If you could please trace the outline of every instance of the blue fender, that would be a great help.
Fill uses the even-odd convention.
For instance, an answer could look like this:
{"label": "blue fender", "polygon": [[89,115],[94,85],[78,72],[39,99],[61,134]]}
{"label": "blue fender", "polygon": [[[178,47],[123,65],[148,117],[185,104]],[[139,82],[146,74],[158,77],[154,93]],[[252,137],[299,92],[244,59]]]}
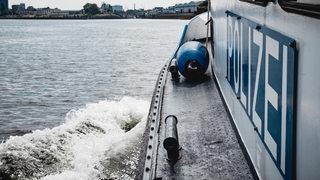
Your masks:
{"label": "blue fender", "polygon": [[195,41],[191,41],[184,43],[179,49],[177,53],[177,63],[178,69],[181,74],[187,78],[197,78],[203,75],[206,71],[208,67],[209,63],[209,55],[207,50],[205,46],[199,42]]}

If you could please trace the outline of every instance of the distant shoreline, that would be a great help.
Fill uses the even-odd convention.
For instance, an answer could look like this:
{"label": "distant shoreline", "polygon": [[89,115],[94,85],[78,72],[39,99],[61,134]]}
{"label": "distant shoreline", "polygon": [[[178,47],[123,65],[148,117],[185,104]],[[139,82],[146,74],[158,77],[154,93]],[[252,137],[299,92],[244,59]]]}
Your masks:
{"label": "distant shoreline", "polygon": [[106,14],[108,15],[102,14],[100,15],[91,15],[93,16],[85,15],[40,15],[42,16],[34,15],[12,15],[0,16],[0,19],[54,19],[52,20],[59,19],[67,19],[65,20],[72,19],[121,19],[121,17],[117,15],[111,14]]}
{"label": "distant shoreline", "polygon": [[155,16],[147,17],[145,18],[158,19],[185,19],[185,20],[193,18],[193,17],[197,15],[194,13],[177,13],[175,14],[160,14]]}
{"label": "distant shoreline", "polygon": [[[108,14],[90,15],[92,16],[79,14],[79,15],[30,15],[10,15],[0,16],[0,19],[28,19],[51,20],[49,19],[56,20],[63,19],[67,20],[78,19],[112,19],[129,19],[136,18],[136,17],[130,16],[126,17],[122,17],[118,15],[112,14]],[[189,19],[193,18],[196,14],[192,13],[183,13],[179,14],[163,14],[148,16],[141,17],[137,17],[139,19]]]}

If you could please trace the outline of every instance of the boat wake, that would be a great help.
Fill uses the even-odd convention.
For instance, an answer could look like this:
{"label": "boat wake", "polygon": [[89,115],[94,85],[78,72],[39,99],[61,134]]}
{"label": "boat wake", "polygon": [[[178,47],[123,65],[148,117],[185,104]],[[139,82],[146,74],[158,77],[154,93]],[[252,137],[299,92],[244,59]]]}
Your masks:
{"label": "boat wake", "polygon": [[149,103],[146,101],[139,100],[129,97],[125,97],[118,101],[101,101],[97,103],[88,104],[83,108],[68,112],[65,119],[65,123],[52,129],[38,130],[23,136],[13,136],[5,142],[0,144],[0,179],[42,179],[46,180],[55,179],[113,179],[134,179],[138,160],[138,154],[147,116]]}

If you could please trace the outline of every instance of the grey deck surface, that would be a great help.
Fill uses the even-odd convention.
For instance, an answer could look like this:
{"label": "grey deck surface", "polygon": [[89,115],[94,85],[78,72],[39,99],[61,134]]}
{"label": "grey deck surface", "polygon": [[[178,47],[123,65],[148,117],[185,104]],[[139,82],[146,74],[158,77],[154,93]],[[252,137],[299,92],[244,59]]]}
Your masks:
{"label": "grey deck surface", "polygon": [[[159,138],[159,146],[157,156],[156,172],[155,177],[161,179],[253,179],[250,169],[241,149],[218,91],[215,82],[209,73],[202,82],[187,82],[182,76],[178,82],[171,81],[171,75],[169,72],[164,89],[163,101],[161,111]],[[175,115],[178,120],[177,126],[178,130],[179,142],[182,149],[179,153],[183,156],[172,168],[166,159],[166,152],[162,144],[164,139],[165,127],[164,119],[169,115]]]}

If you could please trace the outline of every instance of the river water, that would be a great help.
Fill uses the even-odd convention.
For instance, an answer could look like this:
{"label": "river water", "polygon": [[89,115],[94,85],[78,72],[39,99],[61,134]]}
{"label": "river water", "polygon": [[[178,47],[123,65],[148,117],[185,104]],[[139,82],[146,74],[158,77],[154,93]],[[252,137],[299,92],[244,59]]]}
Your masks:
{"label": "river water", "polygon": [[[134,19],[127,20],[0,20],[0,142],[0,178],[23,179],[130,179],[134,178],[137,159],[137,152],[139,141],[144,129],[146,118],[156,79],[163,64],[172,54],[178,42],[186,21],[178,20],[150,20]],[[128,126],[137,123],[135,127],[129,131]]]}

